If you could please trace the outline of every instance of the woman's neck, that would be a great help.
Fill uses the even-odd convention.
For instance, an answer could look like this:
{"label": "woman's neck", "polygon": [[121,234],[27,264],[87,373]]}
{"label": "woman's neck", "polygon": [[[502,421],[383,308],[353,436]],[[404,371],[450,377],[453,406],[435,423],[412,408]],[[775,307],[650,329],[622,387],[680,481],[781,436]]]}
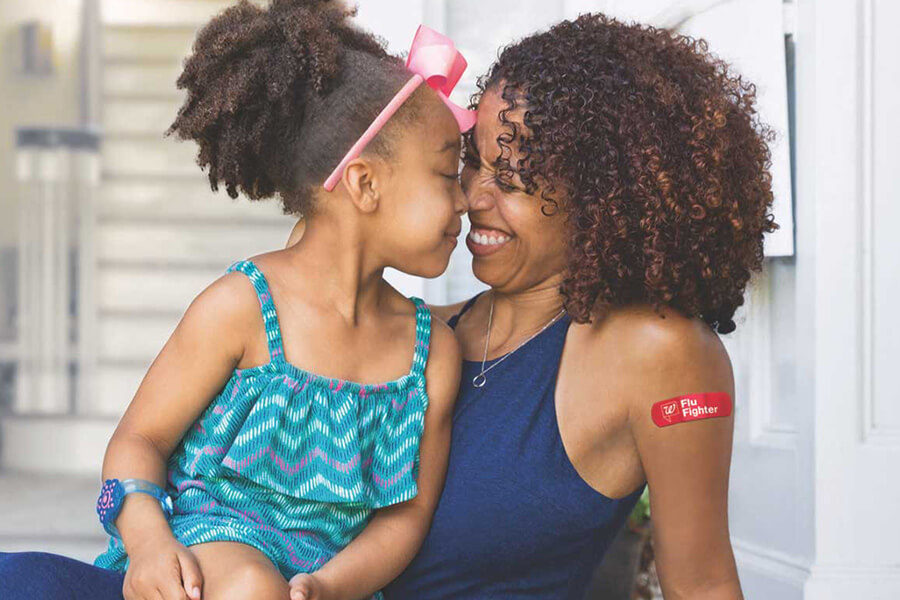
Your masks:
{"label": "woman's neck", "polygon": [[385,265],[379,263],[375,253],[367,250],[366,244],[358,228],[326,215],[308,219],[301,240],[285,250],[289,255],[293,269],[304,274],[308,280],[316,280],[316,302],[334,309],[349,323],[356,325],[361,314],[376,310],[383,293],[382,278]]}
{"label": "woman's neck", "polygon": [[[563,307],[563,298],[559,291],[561,277],[555,277],[525,290],[513,292],[503,292],[492,289],[486,292],[479,311],[474,315],[473,332],[482,328],[483,333],[479,336],[483,342],[489,319],[491,324],[489,355],[502,354],[510,350],[529,336],[539,331],[555,318],[559,317]],[[489,316],[493,301],[493,317]]]}

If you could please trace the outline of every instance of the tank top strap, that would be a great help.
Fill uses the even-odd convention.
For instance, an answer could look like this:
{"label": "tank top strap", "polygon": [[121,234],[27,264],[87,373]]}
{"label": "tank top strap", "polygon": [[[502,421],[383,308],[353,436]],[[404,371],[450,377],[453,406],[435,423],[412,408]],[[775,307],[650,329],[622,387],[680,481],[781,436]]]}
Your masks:
{"label": "tank top strap", "polygon": [[416,307],[416,336],[413,362],[411,370],[411,375],[424,376],[425,369],[427,364],[431,338],[431,312],[424,300],[417,297],[409,297]]}
{"label": "tank top strap", "polygon": [[447,322],[448,326],[452,329],[455,329],[458,322],[462,315],[470,309],[481,295],[485,292],[483,291],[477,294],[468,300],[463,306],[459,312],[451,317]]}
{"label": "tank top strap", "polygon": [[276,310],[268,284],[263,274],[251,260],[242,260],[231,265],[225,272],[240,272],[247,276],[256,291],[260,304],[271,361],[283,361],[284,355],[282,336]]}

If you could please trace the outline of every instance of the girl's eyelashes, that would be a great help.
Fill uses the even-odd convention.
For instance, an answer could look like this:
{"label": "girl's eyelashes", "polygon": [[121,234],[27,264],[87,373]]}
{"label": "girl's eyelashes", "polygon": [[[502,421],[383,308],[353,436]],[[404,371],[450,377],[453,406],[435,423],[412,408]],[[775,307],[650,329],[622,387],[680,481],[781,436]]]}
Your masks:
{"label": "girl's eyelashes", "polygon": [[467,151],[463,153],[462,160],[462,164],[467,165],[476,166],[480,164],[480,157],[475,153],[471,151]]}

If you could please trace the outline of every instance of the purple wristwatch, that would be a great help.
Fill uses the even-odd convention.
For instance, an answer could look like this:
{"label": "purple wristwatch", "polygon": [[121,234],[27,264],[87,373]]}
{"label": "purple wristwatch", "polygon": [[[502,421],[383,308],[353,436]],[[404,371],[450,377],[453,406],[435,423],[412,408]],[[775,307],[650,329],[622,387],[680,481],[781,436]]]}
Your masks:
{"label": "purple wristwatch", "polygon": [[97,503],[96,510],[104,530],[113,537],[120,538],[119,532],[115,526],[114,522],[122,507],[126,494],[138,492],[149,494],[158,500],[167,519],[173,514],[173,506],[171,498],[161,487],[154,483],[143,479],[126,479],[121,481],[117,479],[107,479],[103,485]]}

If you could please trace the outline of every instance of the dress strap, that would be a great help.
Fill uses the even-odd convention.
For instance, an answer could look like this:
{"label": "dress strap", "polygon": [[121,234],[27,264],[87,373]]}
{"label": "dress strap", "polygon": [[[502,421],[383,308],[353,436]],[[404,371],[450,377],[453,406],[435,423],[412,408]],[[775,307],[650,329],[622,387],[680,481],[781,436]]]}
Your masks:
{"label": "dress strap", "polygon": [[226,272],[240,272],[248,277],[256,291],[260,304],[271,361],[283,361],[284,355],[282,336],[275,307],[267,281],[257,266],[251,260],[242,260],[231,265]]}
{"label": "dress strap", "polygon": [[416,337],[414,355],[411,374],[416,375],[423,375],[427,364],[431,337],[431,312],[424,300],[417,297],[410,298],[416,307]]}
{"label": "dress strap", "polygon": [[457,314],[453,315],[447,322],[448,326],[452,329],[455,329],[461,316],[471,308],[477,300],[484,292],[483,290],[468,300]]}

